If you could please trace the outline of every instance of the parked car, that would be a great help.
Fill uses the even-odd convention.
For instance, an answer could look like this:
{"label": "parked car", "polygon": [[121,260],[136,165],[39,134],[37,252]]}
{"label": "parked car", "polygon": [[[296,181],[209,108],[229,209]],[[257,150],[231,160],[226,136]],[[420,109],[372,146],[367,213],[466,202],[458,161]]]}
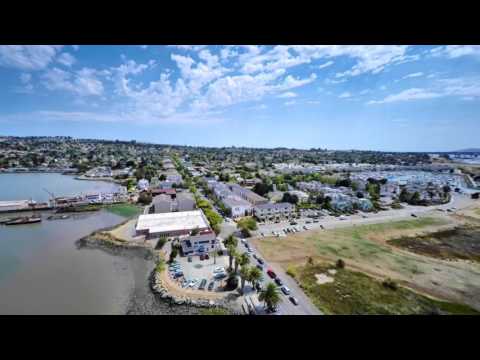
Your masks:
{"label": "parked car", "polygon": [[292,222],[291,220],[290,225],[297,225],[297,222],[293,221]]}
{"label": "parked car", "polygon": [[275,279],[276,278],[276,274],[270,269],[269,270],[268,268],[267,273],[272,279]]}
{"label": "parked car", "polygon": [[188,262],[192,262],[192,257],[190,256],[188,256]]}
{"label": "parked car", "polygon": [[244,244],[246,243],[246,240],[245,239],[241,239],[241,243]]}
{"label": "parked car", "polygon": [[255,254],[253,254],[253,258],[258,259],[257,255]]}
{"label": "parked car", "polygon": [[290,296],[289,299],[294,305],[298,305],[299,304],[298,299],[292,296]]}
{"label": "parked car", "polygon": [[257,264],[256,267],[261,270],[263,271],[263,265],[259,264]]}
{"label": "parked car", "polygon": [[319,220],[313,220],[313,223],[319,223]]}
{"label": "parked car", "polygon": [[216,273],[214,276],[215,279],[222,279],[226,277],[228,275],[224,272],[218,272],[220,273]]}
{"label": "parked car", "polygon": [[282,280],[278,277],[275,278],[275,282],[278,286],[282,286],[283,284]]}
{"label": "parked car", "polygon": [[208,260],[209,259],[209,255],[207,254],[205,254],[205,260]]}
{"label": "parked car", "polygon": [[263,232],[260,232],[260,234],[263,238],[265,236]]}
{"label": "parked car", "polygon": [[306,221],[306,224],[311,224],[313,222],[311,221]]}
{"label": "parked car", "polygon": [[412,213],[411,216],[417,218],[417,215]]}
{"label": "parked car", "polygon": [[202,280],[199,286],[199,290],[204,290],[207,283],[207,279],[202,279]]}
{"label": "parked car", "polygon": [[263,265],[264,264],[264,260],[260,258],[257,258],[258,263]]}
{"label": "parked car", "polygon": [[185,279],[182,283],[181,285],[184,289],[190,282],[189,281]]}
{"label": "parked car", "polygon": [[289,295],[290,293],[290,289],[288,288],[289,287],[283,286],[280,288],[281,290],[285,295]]}
{"label": "parked car", "polygon": [[224,267],[217,266],[219,267],[215,267],[213,271],[215,273],[220,273],[225,272],[225,271]]}
{"label": "parked car", "polygon": [[303,228],[304,230],[308,230],[307,226],[304,225]]}
{"label": "parked car", "polygon": [[267,313],[276,313],[278,310],[278,306],[274,305],[276,306],[274,306],[267,308]]}
{"label": "parked car", "polygon": [[212,291],[214,287],[214,282],[213,281],[209,283],[208,288],[209,291]]}
{"label": "parked car", "polygon": [[201,261],[205,260],[205,255],[203,254],[200,255],[200,259]]}

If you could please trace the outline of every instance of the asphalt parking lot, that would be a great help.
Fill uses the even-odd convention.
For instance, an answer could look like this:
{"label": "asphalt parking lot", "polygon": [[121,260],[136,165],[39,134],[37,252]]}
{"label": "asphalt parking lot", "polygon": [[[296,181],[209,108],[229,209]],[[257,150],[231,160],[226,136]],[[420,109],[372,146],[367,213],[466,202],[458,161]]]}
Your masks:
{"label": "asphalt parking lot", "polygon": [[195,285],[190,287],[197,290],[203,278],[207,280],[205,291],[208,291],[207,287],[210,282],[214,281],[214,286],[213,290],[215,290],[219,287],[223,286],[223,280],[214,280],[214,270],[218,267],[223,267],[225,270],[228,266],[228,256],[211,256],[206,260],[200,260],[200,256],[196,255],[191,257],[193,262],[188,262],[188,256],[182,257],[180,256],[176,258],[176,262],[180,265],[180,268],[183,272],[183,276],[178,279],[181,283],[185,282],[195,281]]}

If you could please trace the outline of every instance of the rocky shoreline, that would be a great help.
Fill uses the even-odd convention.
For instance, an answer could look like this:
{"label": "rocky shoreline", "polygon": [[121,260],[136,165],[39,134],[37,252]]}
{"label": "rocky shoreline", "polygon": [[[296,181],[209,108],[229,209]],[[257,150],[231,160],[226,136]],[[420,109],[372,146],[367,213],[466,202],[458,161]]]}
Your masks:
{"label": "rocky shoreline", "polygon": [[[210,300],[196,300],[185,297],[176,297],[169,293],[160,278],[160,274],[154,268],[145,280],[145,285],[156,300],[148,299],[148,295],[144,293],[139,296],[133,293],[126,314],[163,314],[166,312],[170,314],[198,314],[200,309],[221,309],[226,310],[231,313],[232,309],[228,305],[227,301],[223,299],[214,301]],[[78,249],[86,248],[93,249],[99,249],[115,256],[132,257],[138,257],[156,264],[164,257],[150,245],[139,243],[129,243],[115,237],[108,232],[124,224],[130,220],[127,220],[115,226],[101,229],[94,232],[89,235],[77,240],[76,245]],[[157,300],[163,305],[156,304]]]}
{"label": "rocky shoreline", "polygon": [[201,308],[214,308],[223,309],[231,312],[232,310],[224,299],[213,301],[215,300],[194,300],[187,297],[176,297],[169,293],[160,277],[160,273],[155,270],[151,273],[150,280],[150,287],[153,293],[157,295],[160,299],[169,303],[172,305],[186,305]]}

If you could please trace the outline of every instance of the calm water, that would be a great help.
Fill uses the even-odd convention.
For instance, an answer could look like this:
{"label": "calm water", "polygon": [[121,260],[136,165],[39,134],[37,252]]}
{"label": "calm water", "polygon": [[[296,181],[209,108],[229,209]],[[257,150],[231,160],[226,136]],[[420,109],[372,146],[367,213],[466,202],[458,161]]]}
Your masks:
{"label": "calm water", "polygon": [[[80,214],[66,220],[47,221],[45,213],[43,223],[37,224],[14,226],[0,225],[0,314],[124,314],[133,288],[140,286],[135,282],[146,282],[146,275],[153,266],[142,259],[112,256],[99,250],[84,249],[78,250],[75,245],[75,241],[97,229],[117,224],[124,220],[119,216],[103,211],[96,213]],[[33,198],[38,201],[47,199],[49,194],[42,194],[42,185],[57,195],[73,194],[79,191],[107,191],[114,184],[75,180],[70,177],[54,174],[1,174],[0,179],[0,200]]]}
{"label": "calm water", "polygon": [[46,202],[50,196],[44,189],[45,189],[57,196],[79,195],[83,193],[111,192],[118,188],[117,184],[107,182],[80,180],[76,180],[74,176],[70,176],[53,173],[37,173],[33,174],[28,173],[24,174],[0,174],[0,200],[26,200],[31,198],[38,202]]}

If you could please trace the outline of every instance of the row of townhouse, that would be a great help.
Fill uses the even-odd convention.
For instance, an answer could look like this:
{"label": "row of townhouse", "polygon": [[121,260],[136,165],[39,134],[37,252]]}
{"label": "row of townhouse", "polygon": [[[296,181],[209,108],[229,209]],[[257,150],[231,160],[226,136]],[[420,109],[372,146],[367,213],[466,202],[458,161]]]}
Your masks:
{"label": "row of townhouse", "polygon": [[261,204],[254,207],[253,212],[254,215],[258,220],[263,221],[286,219],[293,217],[295,214],[295,206],[289,203],[283,202],[285,203],[271,203]]}

